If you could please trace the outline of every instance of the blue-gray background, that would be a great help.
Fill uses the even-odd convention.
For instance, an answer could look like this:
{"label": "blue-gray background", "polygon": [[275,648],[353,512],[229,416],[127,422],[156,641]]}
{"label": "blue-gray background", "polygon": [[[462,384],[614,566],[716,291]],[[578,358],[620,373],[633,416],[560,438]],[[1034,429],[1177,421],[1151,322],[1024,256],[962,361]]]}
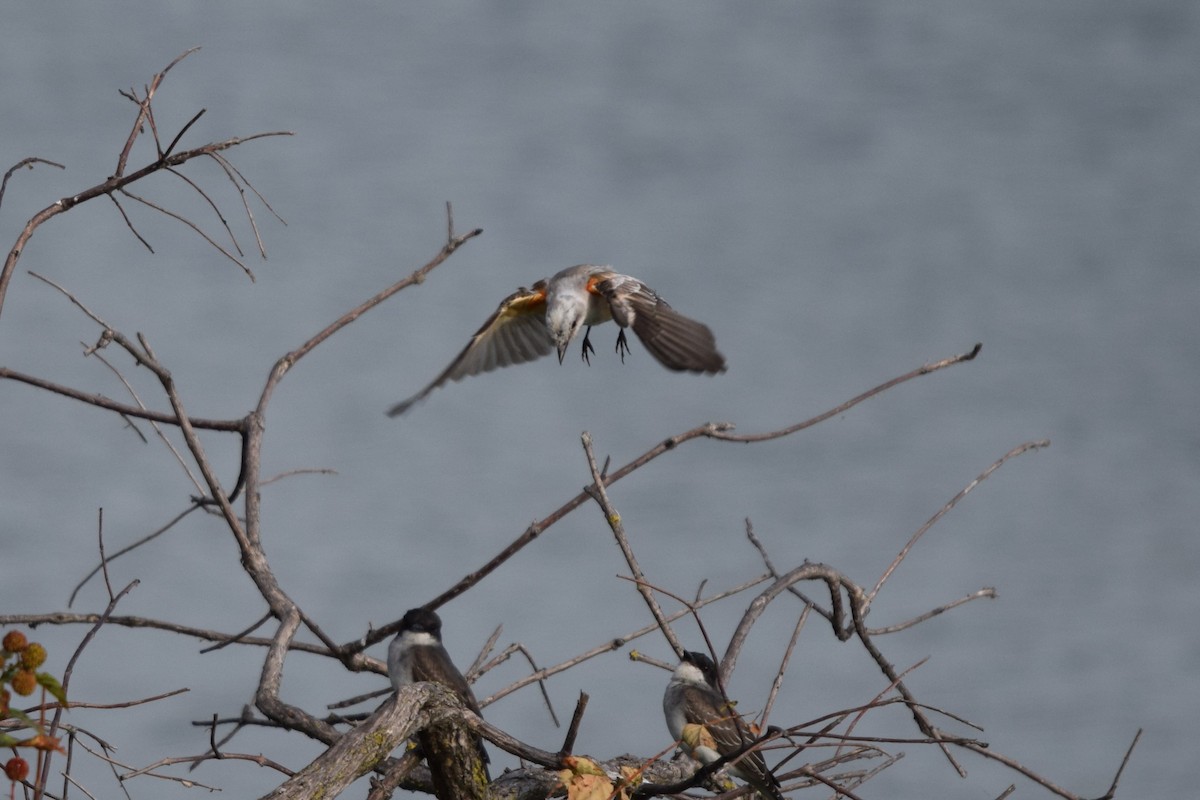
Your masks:
{"label": "blue-gray background", "polygon": [[[1200,7],[1190,1],[834,2],[809,3],[355,4],[297,10],[286,2],[19,4],[0,11],[0,162],[36,155],[68,165],[14,176],[0,218],[5,243],[35,210],[110,175],[134,114],[116,89],[141,85],[188,46],[204,46],[171,73],[154,108],[167,138],[200,107],[209,109],[182,144],[282,128],[298,135],[244,146],[229,155],[290,223],[286,229],[255,208],[270,255],[253,284],[183,227],[126,202],[156,255],[133,239],[110,202],[98,199],[41,228],[25,253],[0,320],[0,363],[90,391],[125,397],[111,373],[79,352],[98,330],[27,268],[60,282],[117,328],[143,332],[172,371],[193,415],[238,417],[252,407],[272,362],[350,307],[426,261],[444,239],[443,200],[453,201],[459,227],[486,230],[430,278],[344,330],[289,374],[269,410],[265,473],[331,467],[337,475],[291,477],[265,489],[265,545],[282,585],[339,641],[438,594],[587,482],[580,431],[619,465],[670,434],[716,419],[753,433],[807,418],[889,377],[984,342],[980,360],[902,387],[794,438],[755,446],[694,442],[618,484],[612,493],[650,579],[681,594],[729,585],[761,570],[742,532],[746,516],[782,566],[819,559],[870,585],[915,529],[989,463],[1020,441],[1048,436],[1054,446],[1010,463],[926,536],[874,605],[872,623],[893,623],[989,584],[1000,594],[880,642],[899,667],[932,657],[909,681],[919,698],[983,724],[991,745],[1082,794],[1100,795],[1138,726],[1147,731],[1123,781],[1123,797],[1184,797],[1195,790],[1198,645],[1200,313]],[[0,387],[0,613],[62,609],[70,586],[94,565],[97,508],[112,550],[167,522],[194,491],[162,445],[142,443],[114,416],[11,383]],[[508,291],[583,260],[610,264],[644,278],[681,310],[712,325],[731,370],[715,379],[667,373],[638,346],[622,367],[601,327],[592,368],[549,360],[452,385],[398,421],[381,412],[435,375]],[[495,625],[548,665],[648,621],[598,510],[583,507],[471,593],[443,609],[450,651],[467,663]],[[117,702],[188,686],[190,694],[133,710],[73,713],[67,718],[118,745],[125,764],[204,751],[209,737],[187,723],[249,703],[262,652],[235,648],[200,657],[191,639],[108,627],[84,653],[71,688],[79,701]],[[220,523],[193,518],[111,568],[114,584],[142,581],[118,610],[236,631],[263,613]],[[669,744],[657,707],[665,675],[614,653],[550,682],[564,716],[581,689],[593,696],[578,749],[603,757],[627,751],[649,755]],[[885,685],[860,649],[809,623],[772,722],[791,723],[868,700]],[[908,747],[908,758],[863,792],[870,797],[994,797],[1016,777],[969,757],[966,784],[935,754]],[[731,686],[746,712],[760,707],[796,609],[781,602],[751,640]],[[296,655],[286,670],[284,698],[318,712],[324,703],[386,684]],[[489,720],[551,750],[561,738],[528,690],[488,708]],[[280,780],[252,764],[206,764],[191,777],[247,797]],[[300,766],[319,749],[297,738],[250,730],[230,746]],[[237,219],[237,199],[210,163],[188,166]],[[58,672],[83,630],[40,630]],[[226,482],[236,474],[233,443],[206,439]],[[134,797],[193,795],[145,777],[130,784]],[[745,600],[705,614],[722,642]],[[111,777],[84,758],[79,769],[93,791],[112,797]],[[152,407],[165,407],[153,384],[110,349]],[[176,202],[177,183],[161,176],[136,192]],[[511,664],[477,684],[484,696],[521,674]],[[102,586],[91,583],[75,609],[102,609]],[[636,646],[664,658],[667,646],[654,637]],[[911,735],[901,714],[879,728]],[[214,225],[192,200],[181,207]]]}

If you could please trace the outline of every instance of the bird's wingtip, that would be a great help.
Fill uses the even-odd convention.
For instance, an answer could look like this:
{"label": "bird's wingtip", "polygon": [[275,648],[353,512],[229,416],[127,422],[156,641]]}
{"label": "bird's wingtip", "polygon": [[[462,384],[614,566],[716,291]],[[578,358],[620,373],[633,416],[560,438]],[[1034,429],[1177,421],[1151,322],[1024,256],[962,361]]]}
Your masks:
{"label": "bird's wingtip", "polygon": [[386,416],[390,418],[394,418],[403,414],[420,399],[420,395],[400,402],[394,405],[386,411]]}

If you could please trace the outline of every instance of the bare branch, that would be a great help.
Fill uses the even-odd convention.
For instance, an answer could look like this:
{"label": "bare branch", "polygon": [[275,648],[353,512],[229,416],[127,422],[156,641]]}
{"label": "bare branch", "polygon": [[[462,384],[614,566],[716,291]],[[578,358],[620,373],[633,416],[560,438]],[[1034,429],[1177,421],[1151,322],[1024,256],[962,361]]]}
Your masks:
{"label": "bare branch", "polygon": [[[26,222],[13,247],[9,250],[0,273],[0,312],[3,306],[12,274],[33,233],[46,221],[84,202],[100,196],[109,196],[156,172],[175,168],[199,156],[213,155],[259,138],[292,135],[285,131],[267,132],[210,143],[197,148],[172,154],[159,148],[156,160],[129,175],[125,173],[128,157],[144,123],[150,123],[158,139],[151,105],[155,92],[169,70],[197,48],[193,48],[178,57],[160,73],[156,74],[146,89],[144,98],[140,98],[132,91],[123,94],[139,106],[135,122],[118,159],[117,169],[108,179],[77,194],[62,198],[38,212]],[[120,209],[125,222],[143,244],[149,247],[145,239],[137,233],[124,210]],[[138,197],[141,201],[190,225],[189,221]],[[193,122],[195,118],[182,128],[171,148]],[[28,159],[18,165],[33,163]]]}
{"label": "bare branch", "polygon": [[156,253],[153,247],[148,241],[135,227],[124,207],[114,193],[107,194],[109,199],[116,207],[127,227],[135,237],[151,254]]}
{"label": "bare branch", "polygon": [[566,755],[573,752],[575,743],[581,723],[589,701],[589,695],[581,690],[572,719],[562,745],[559,751],[559,755]]}
{"label": "bare branch", "polygon": [[868,608],[886,581],[903,560],[921,536],[957,505],[956,504],[1010,459],[1020,455],[1027,451],[1039,449],[1049,446],[1049,440],[1038,440],[1024,443],[1014,448],[997,460],[959,492],[924,524],[921,528],[917,530],[886,569],[867,596]]}
{"label": "bare branch", "polygon": [[257,279],[245,262],[219,244],[196,224],[182,215],[174,212],[147,199],[133,193],[126,189],[120,189],[121,193],[153,210],[178,221],[190,228],[221,254],[238,266],[253,282]]}
{"label": "bare branch", "polygon": [[[603,485],[608,487],[663,454],[686,442],[699,438],[738,442],[754,442],[783,437],[804,429],[843,412],[851,407],[896,385],[950,366],[973,360],[982,346],[977,344],[970,352],[921,367],[884,383],[822,414],[786,428],[766,433],[734,437],[730,432],[734,426],[730,423],[707,423],[670,437],[612,473],[604,476]],[[543,519],[535,521],[519,536],[496,556],[477,570],[465,576],[457,583],[426,605],[436,609],[473,587],[535,540],[548,528],[586,501],[590,496],[586,488]],[[395,630],[379,629],[375,642],[394,634]]]}
{"label": "bare branch", "polygon": [[[524,645],[519,643],[514,643],[480,669],[476,670],[474,664],[466,674],[469,680],[473,679],[475,675],[484,673],[510,658],[512,654],[519,653],[523,656],[534,674],[539,673],[540,669],[532,655]],[[543,700],[555,728],[561,727],[560,722],[554,708],[544,679],[539,679],[537,683]],[[487,706],[485,701],[481,706]]]}
{"label": "bare branch", "polygon": [[64,165],[45,159],[38,157],[27,157],[16,163],[6,171],[0,184],[0,207],[2,207],[4,198],[9,180],[13,174],[21,168],[26,167],[32,171],[34,164],[41,163],[56,167],[60,169],[65,169]]}
{"label": "bare branch", "polygon": [[150,83],[146,89],[144,99],[139,100],[132,91],[125,95],[131,100],[139,105],[139,112],[132,129],[120,154],[114,175],[119,176],[124,174],[129,155],[136,140],[142,129],[143,122],[147,121],[151,113],[151,102],[155,93],[170,70],[177,64],[201,48],[197,47],[190,48],[179,55],[161,71],[153,76]]}
{"label": "bare branch", "polygon": [[609,500],[592,448],[592,441],[589,433],[584,432],[581,438],[593,483],[585,489],[595,500],[605,514],[606,520],[630,569],[636,586],[651,613],[678,656],[682,657],[684,650],[668,624],[653,592],[645,583],[645,577],[625,534],[621,517]]}
{"label": "bare branch", "polygon": [[182,127],[168,146],[158,154],[161,159],[169,156],[184,135],[207,110],[202,108]]}
{"label": "bare branch", "polygon": [[[239,257],[244,257],[244,253],[228,221],[214,200],[195,182],[178,169],[171,169],[167,172],[184,182],[200,196],[211,209],[225,231]],[[224,170],[225,174],[239,191],[239,196],[243,203],[243,208],[257,235],[257,228],[253,224],[252,212],[245,200],[244,194],[233,179],[228,170]],[[215,160],[219,157],[214,154],[210,157],[220,166],[222,162]],[[260,254],[265,258],[265,253],[260,249]]]}
{"label": "bare branch", "polygon": [[448,237],[440,252],[420,269],[351,309],[300,346],[277,361],[272,370],[258,404],[257,413],[264,413],[274,389],[288,371],[305,356],[323,342],[373,308],[409,286],[422,283],[426,275],[444,262],[465,243],[483,233],[482,228],[477,228],[462,235],[456,235],[453,230],[452,211],[447,202]]}
{"label": "bare branch", "polygon": [[775,700],[782,686],[784,676],[797,643],[799,635],[807,620],[812,604],[806,604],[793,628],[793,631],[774,679],[760,718],[760,725],[765,728],[768,723]]}
{"label": "bare branch", "polygon": [[[618,650],[626,644],[661,629],[658,624],[654,623],[643,627],[628,634],[605,642],[582,653],[553,666],[545,668],[521,679],[500,690],[481,702],[483,706],[496,701],[534,682],[565,671],[578,664],[603,654]],[[717,593],[694,604],[696,609],[738,594],[763,582],[765,578],[759,577],[727,590]],[[690,607],[666,616],[666,621],[672,622],[694,612]],[[636,660],[659,664],[653,660],[640,655]],[[673,666],[661,665],[664,669],[671,670]]]}
{"label": "bare branch", "polygon": [[788,427],[767,433],[746,435],[735,435],[724,432],[712,437],[728,441],[755,442],[784,437],[817,424],[842,413],[852,407],[895,386],[908,381],[960,363],[971,361],[977,356],[983,345],[978,342],[971,350],[966,353],[944,359],[921,367],[877,386],[817,416]]}
{"label": "bare branch", "polygon": [[[52,393],[117,413],[124,416],[175,425],[180,425],[179,419],[172,414],[145,410],[138,407],[117,402],[98,394],[90,394],[59,384],[2,367],[0,367],[0,379],[14,380]],[[241,432],[244,423],[239,420],[218,420],[202,418],[193,418],[189,420],[192,427],[199,429],[229,432]]]}
{"label": "bare branch", "polygon": [[[73,590],[68,600],[67,607],[72,606],[79,592],[97,572],[104,571],[105,582],[108,586],[107,564],[128,553],[168,531],[177,523],[201,506],[193,505],[178,514],[164,525],[142,538],[106,557],[104,551],[103,544],[101,540],[100,563],[89,572],[84,577]],[[113,596],[109,587],[109,597]]]}
{"label": "bare branch", "polygon": [[972,601],[979,599],[995,599],[998,595],[994,588],[986,587],[958,599],[932,609],[904,622],[879,628],[871,628],[867,631],[873,636],[893,633],[905,630],[927,620]]}

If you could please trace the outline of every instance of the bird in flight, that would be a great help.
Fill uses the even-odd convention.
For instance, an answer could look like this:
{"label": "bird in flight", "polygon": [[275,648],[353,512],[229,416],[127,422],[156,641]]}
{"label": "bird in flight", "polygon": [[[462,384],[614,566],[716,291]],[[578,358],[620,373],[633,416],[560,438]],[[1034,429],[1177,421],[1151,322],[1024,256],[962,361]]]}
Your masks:
{"label": "bird in flight", "polygon": [[716,350],[715,339],[708,326],[677,313],[666,301],[637,278],[615,272],[609,266],[583,265],[571,267],[507,296],[447,368],[420,392],[390,408],[388,416],[398,416],[445,384],[498,368],[535,360],[557,349],[560,365],[571,340],[586,326],[582,344],[582,358],[590,363],[589,354],[595,352],[589,340],[591,326],[612,320],[620,327],[615,349],[623,359],[629,349],[624,330],[630,326],[649,352],[666,368],[676,371],[713,374],[726,371],[725,358]]}
{"label": "bird in flight", "polygon": [[[662,701],[669,733],[684,746],[692,757],[705,765],[742,751],[756,741],[719,688],[715,664],[707,654],[696,652],[686,652],[668,684]],[[730,773],[754,787],[763,800],[783,800],[779,782],[768,769],[761,753],[757,750],[750,750],[743,755],[734,759],[727,766]]]}

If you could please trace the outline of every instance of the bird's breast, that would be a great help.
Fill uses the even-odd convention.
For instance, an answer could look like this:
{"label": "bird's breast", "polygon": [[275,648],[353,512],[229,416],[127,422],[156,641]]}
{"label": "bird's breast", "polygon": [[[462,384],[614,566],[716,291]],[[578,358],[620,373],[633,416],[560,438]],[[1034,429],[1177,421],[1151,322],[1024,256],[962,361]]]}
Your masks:
{"label": "bird's breast", "polygon": [[687,722],[682,695],[678,687],[670,687],[664,697],[664,713],[669,732],[674,739],[679,740],[682,736],[683,729]]}
{"label": "bird's breast", "polygon": [[613,320],[613,316],[611,307],[607,299],[598,295],[589,295],[589,301],[585,318],[583,323],[590,326]]}

